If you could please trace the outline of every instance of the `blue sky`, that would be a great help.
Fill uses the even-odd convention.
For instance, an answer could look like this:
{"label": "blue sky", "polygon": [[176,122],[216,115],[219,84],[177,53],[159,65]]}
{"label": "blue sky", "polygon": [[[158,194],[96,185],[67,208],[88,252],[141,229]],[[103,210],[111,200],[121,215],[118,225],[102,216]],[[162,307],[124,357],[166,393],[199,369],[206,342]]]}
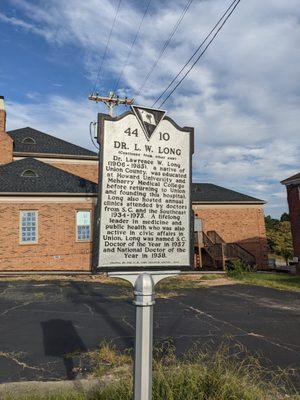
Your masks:
{"label": "blue sky", "polygon": [[[299,121],[300,8],[298,0],[242,0],[236,11],[201,61],[164,107],[179,124],[195,126],[196,150],[194,157],[194,180],[222,185],[267,200],[266,213],[276,216],[287,210],[285,190],[279,181],[299,171],[300,137]],[[0,92],[6,99],[9,129],[30,126],[93,149],[88,132],[89,122],[96,119],[96,113],[105,111],[104,106],[90,103],[86,98],[94,86],[96,72],[103,52],[118,0],[0,0]],[[144,105],[150,105],[181,67],[230,3],[226,0],[194,0],[166,52],[155,69],[137,102]],[[145,20],[119,87],[119,95],[134,96],[188,0],[152,0]],[[122,0],[119,15],[97,89],[105,95],[114,86],[129,49],[147,1]]]}

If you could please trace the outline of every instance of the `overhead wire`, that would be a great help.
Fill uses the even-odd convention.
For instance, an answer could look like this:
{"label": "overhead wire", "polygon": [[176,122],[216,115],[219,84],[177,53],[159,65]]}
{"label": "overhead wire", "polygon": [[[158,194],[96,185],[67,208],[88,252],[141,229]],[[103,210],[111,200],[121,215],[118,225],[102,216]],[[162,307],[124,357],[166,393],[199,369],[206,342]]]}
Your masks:
{"label": "overhead wire", "polygon": [[185,69],[191,61],[196,55],[216,29],[220,24],[225,17],[236,2],[240,2],[240,0],[234,0],[225,11],[214,26],[207,35],[194,52],[185,64],[171,81],[168,85],[152,105],[153,108],[164,95],[172,85]]}
{"label": "overhead wire", "polygon": [[117,80],[113,91],[115,93],[117,90],[122,77],[126,67],[127,67],[128,63],[132,53],[133,49],[138,37],[141,30],[142,25],[150,6],[150,4],[152,0],[148,0],[148,2],[145,9],[143,14],[139,25],[133,40],[131,44],[131,46],[128,52],[124,63]]}
{"label": "overhead wire", "polygon": [[118,3],[114,17],[106,44],[105,50],[104,50],[101,61],[99,67],[96,77],[95,83],[94,85],[93,92],[94,94],[98,83],[99,78],[102,71],[103,65],[108,52],[108,50],[111,38],[115,25],[117,19],[121,4],[122,0],[118,0]]}
{"label": "overhead wire", "polygon": [[92,129],[91,128],[93,124],[94,128],[94,133],[95,131],[95,126],[98,124],[94,122],[90,122],[89,128],[90,138],[92,143],[97,150],[99,150],[99,146],[97,146],[94,140],[94,136],[92,132]]}
{"label": "overhead wire", "polygon": [[207,50],[216,37],[227,21],[233,13],[240,2],[242,0],[237,0],[236,4],[234,5],[232,9],[221,24],[212,37],[204,49],[197,58],[191,66],[179,81],[164,100],[159,106],[160,109],[165,102],[166,102],[179,86],[194,67]]}
{"label": "overhead wire", "polygon": [[168,38],[165,42],[159,54],[153,63],[150,69],[139,88],[137,94],[133,97],[138,97],[148,81],[153,72],[170,43],[172,39],[179,27],[183,19],[191,5],[193,1],[194,0],[188,0],[188,1],[183,10],[179,18],[175,24]]}

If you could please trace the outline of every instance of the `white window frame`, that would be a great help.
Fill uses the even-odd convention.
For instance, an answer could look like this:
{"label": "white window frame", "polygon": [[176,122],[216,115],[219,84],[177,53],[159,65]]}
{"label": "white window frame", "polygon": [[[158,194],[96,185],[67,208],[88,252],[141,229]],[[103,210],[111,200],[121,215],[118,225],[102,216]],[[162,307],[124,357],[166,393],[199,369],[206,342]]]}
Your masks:
{"label": "white window frame", "polygon": [[[90,209],[77,209],[75,213],[75,232],[76,242],[91,242],[92,240],[92,210]],[[89,226],[89,238],[80,239],[78,233],[78,227],[81,226],[88,226],[86,225],[78,225],[77,220],[77,214],[81,212],[85,212],[89,213],[90,217]]]}
{"label": "white window frame", "polygon": [[[36,244],[38,243],[38,233],[39,235],[38,226],[38,211],[36,210],[20,210],[19,219],[19,243],[23,245],[27,245]],[[23,215],[27,213],[34,213],[35,215],[35,240],[29,240],[31,241],[25,240],[24,242],[22,233],[23,229]],[[25,226],[26,228],[28,227],[26,226]]]}

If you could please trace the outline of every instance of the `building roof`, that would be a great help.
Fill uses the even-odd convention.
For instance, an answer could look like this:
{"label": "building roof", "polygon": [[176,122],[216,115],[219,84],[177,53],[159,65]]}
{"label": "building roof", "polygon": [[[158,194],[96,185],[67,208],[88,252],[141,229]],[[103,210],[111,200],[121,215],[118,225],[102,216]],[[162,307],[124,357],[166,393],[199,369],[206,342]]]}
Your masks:
{"label": "building roof", "polygon": [[83,195],[97,193],[97,186],[95,183],[72,174],[30,157],[29,157],[0,166],[0,194],[39,194],[43,193],[52,194],[56,193],[63,194],[81,194]]}
{"label": "building roof", "polygon": [[43,155],[60,156],[64,155],[75,158],[97,158],[97,154],[94,152],[84,148],[58,138],[37,130],[29,127],[13,130],[6,132],[10,135],[14,142],[14,146],[13,148],[14,154],[19,153],[24,153],[34,155]]}
{"label": "building roof", "polygon": [[[28,195],[35,194],[66,194],[97,195],[97,184],[43,162],[31,157],[27,157],[20,160],[16,161],[0,166],[0,194],[5,195],[10,194],[17,195],[24,194]],[[208,183],[193,183],[192,188],[192,201],[195,203],[205,203],[209,204],[214,203],[227,203],[264,204],[264,201],[223,187]]]}
{"label": "building roof", "polygon": [[214,184],[208,183],[193,183],[192,188],[192,202],[195,203],[242,203],[263,204],[266,202],[264,201],[232,190]]}
{"label": "building roof", "polygon": [[283,180],[283,181],[280,182],[285,185],[289,184],[300,183],[300,172],[288,178]]}

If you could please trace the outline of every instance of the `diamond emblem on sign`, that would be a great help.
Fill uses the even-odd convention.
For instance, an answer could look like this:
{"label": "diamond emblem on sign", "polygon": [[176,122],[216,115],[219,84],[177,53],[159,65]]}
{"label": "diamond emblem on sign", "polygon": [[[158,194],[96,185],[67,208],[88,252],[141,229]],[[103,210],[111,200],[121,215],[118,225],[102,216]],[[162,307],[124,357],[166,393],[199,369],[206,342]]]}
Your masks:
{"label": "diamond emblem on sign", "polygon": [[147,139],[150,140],[152,136],[157,128],[159,124],[164,117],[166,113],[165,111],[161,110],[142,107],[136,106],[131,106],[133,111],[139,122],[144,132]]}

